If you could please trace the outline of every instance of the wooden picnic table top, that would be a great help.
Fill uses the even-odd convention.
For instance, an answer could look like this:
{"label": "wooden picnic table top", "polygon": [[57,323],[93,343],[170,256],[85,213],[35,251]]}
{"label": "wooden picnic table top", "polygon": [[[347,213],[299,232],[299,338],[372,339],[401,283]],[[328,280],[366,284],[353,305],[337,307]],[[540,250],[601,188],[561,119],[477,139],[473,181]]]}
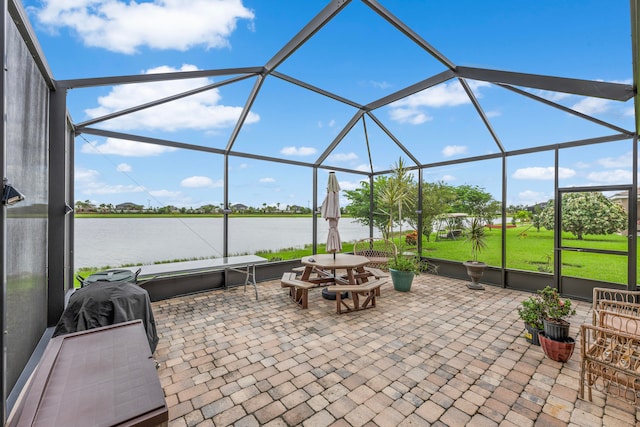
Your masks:
{"label": "wooden picnic table top", "polygon": [[364,266],[370,262],[368,258],[364,256],[339,253],[334,255],[335,254],[320,254],[304,257],[301,260],[302,264],[306,266],[313,266],[328,270],[347,269],[352,269]]}

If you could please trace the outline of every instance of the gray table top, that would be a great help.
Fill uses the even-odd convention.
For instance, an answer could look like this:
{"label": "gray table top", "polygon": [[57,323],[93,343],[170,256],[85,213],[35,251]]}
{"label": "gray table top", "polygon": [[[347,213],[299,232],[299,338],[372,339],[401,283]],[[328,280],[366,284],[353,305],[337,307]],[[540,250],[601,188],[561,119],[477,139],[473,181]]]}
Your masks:
{"label": "gray table top", "polygon": [[255,255],[244,255],[211,259],[147,265],[126,267],[132,271],[136,271],[139,267],[141,270],[138,278],[153,276],[154,277],[160,276],[177,275],[202,272],[227,268],[239,268],[262,263],[266,263],[268,259]]}

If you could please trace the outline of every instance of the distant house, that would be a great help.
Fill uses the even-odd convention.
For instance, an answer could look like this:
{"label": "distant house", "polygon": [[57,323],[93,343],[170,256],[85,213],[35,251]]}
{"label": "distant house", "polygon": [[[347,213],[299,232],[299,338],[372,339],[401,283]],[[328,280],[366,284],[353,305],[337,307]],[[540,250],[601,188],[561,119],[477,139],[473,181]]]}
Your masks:
{"label": "distant house", "polygon": [[305,209],[304,207],[296,205],[293,205],[289,207],[289,209],[290,211],[296,213],[303,213]]}
{"label": "distant house", "polygon": [[533,213],[540,212],[545,209],[548,203],[549,202],[542,202],[531,206],[527,206],[525,209],[529,212]]}
{"label": "distant house", "polygon": [[92,203],[77,201],[75,207],[75,212],[78,213],[94,213],[98,211],[97,207],[93,204]]}
{"label": "distant house", "polygon": [[137,212],[143,210],[144,207],[142,205],[138,205],[131,202],[124,202],[126,203],[122,203],[115,206],[116,210],[116,211],[125,212]]}
{"label": "distant house", "polygon": [[[614,203],[621,205],[628,214],[629,210],[629,202],[628,197],[629,195],[627,191],[621,191],[623,192],[616,193],[609,197],[609,200]],[[640,209],[640,203],[637,203],[637,208]]]}
{"label": "distant house", "polygon": [[238,212],[243,212],[247,210],[248,208],[249,207],[243,204],[235,204],[231,206],[231,208],[232,210]]}

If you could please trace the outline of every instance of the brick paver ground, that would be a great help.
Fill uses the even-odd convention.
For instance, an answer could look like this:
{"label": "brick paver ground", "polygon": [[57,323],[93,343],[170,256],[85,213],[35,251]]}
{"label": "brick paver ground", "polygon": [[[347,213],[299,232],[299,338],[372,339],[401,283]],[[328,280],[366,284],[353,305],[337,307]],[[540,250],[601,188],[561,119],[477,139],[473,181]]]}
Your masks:
{"label": "brick paver ground", "polygon": [[[489,286],[483,291],[469,291],[463,281],[432,275],[417,276],[410,293],[395,292],[390,284],[385,285],[374,309],[338,315],[333,301],[322,300],[320,289],[310,291],[308,310],[303,310],[290,301],[278,281],[259,283],[260,300],[256,301],[253,292],[237,288],[220,290],[153,303],[160,341],[154,357],[161,363],[158,371],[169,407],[170,427],[194,426],[429,426],[623,426],[639,424],[640,414],[634,406],[594,391],[593,402],[578,399],[580,359],[578,345],[571,359],[563,364],[546,358],[540,347],[529,345],[522,336],[523,326],[515,309],[528,293]],[[572,318],[571,335],[576,338],[581,323],[589,321],[590,304],[576,301],[578,314]]]}

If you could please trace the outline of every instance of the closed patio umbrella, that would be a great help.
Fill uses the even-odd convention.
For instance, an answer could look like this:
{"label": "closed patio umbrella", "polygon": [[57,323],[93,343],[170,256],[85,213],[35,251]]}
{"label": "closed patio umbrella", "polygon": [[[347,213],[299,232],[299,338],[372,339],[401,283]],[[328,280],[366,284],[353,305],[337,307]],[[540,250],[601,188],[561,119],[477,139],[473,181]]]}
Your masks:
{"label": "closed patio umbrella", "polygon": [[326,197],[321,206],[321,215],[325,220],[329,221],[329,229],[327,238],[326,249],[326,253],[333,253],[335,259],[335,253],[341,251],[342,247],[340,236],[338,229],[338,223],[340,216],[340,211],[339,194],[340,188],[334,172],[330,172],[329,177]]}

